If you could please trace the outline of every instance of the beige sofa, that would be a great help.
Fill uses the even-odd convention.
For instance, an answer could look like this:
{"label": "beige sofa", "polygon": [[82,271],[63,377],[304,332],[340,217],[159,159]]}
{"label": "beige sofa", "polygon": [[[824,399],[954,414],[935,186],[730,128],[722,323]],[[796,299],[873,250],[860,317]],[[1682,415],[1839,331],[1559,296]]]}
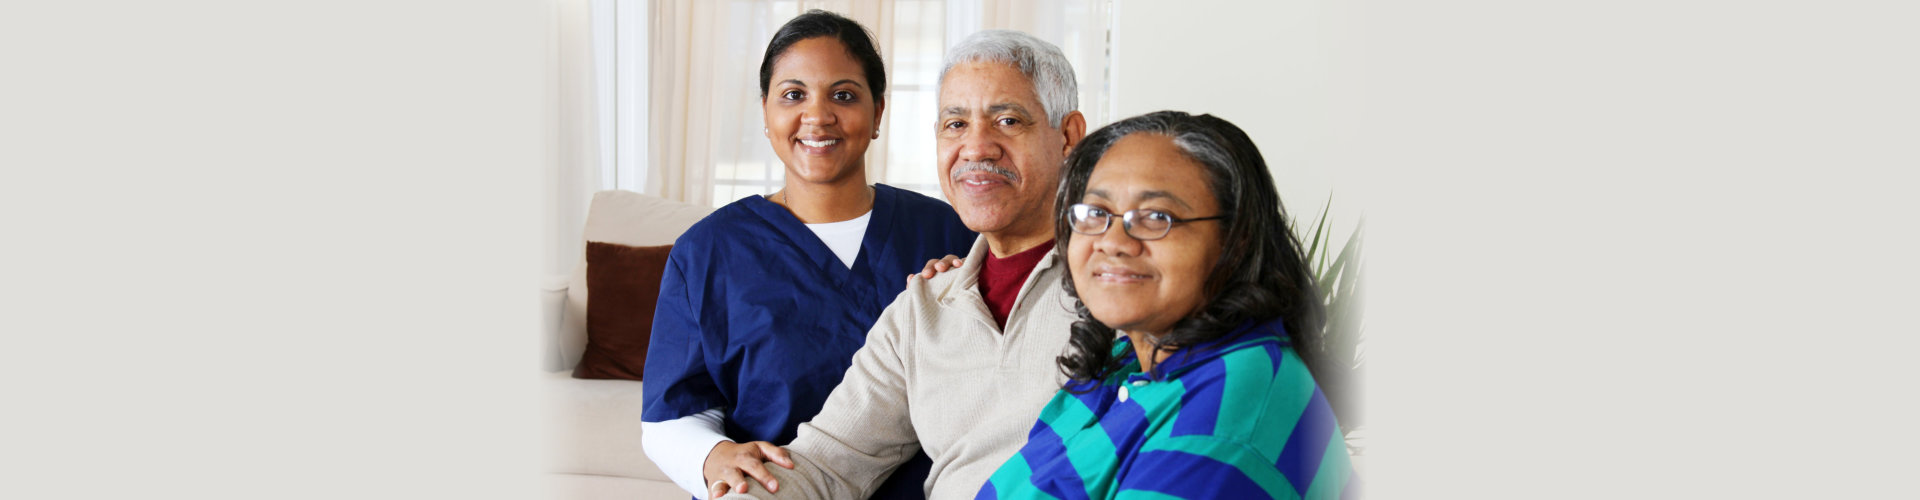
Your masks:
{"label": "beige sofa", "polygon": [[[642,382],[621,380],[582,380],[570,376],[585,347],[587,294],[584,255],[566,282],[548,283],[543,294],[547,324],[544,341],[542,386],[547,410],[547,440],[551,445],[546,463],[549,499],[678,499],[692,496],[675,485],[645,456],[641,446]],[[713,210],[633,192],[615,190],[596,193],[591,202],[583,239],[635,246],[670,245],[681,233]]]}
{"label": "beige sofa", "polygon": [[[545,289],[547,325],[543,381],[548,413],[548,440],[552,445],[547,463],[549,499],[684,499],[692,496],[676,486],[645,456],[641,446],[642,382],[619,380],[581,380],[570,376],[585,347],[586,294],[584,254],[570,277],[563,282],[550,283]],[[713,210],[628,191],[602,191],[593,196],[583,239],[636,246],[670,245],[681,233]],[[1355,471],[1364,479],[1364,456],[1353,457]],[[1359,449],[1361,430],[1349,437],[1350,450]]]}

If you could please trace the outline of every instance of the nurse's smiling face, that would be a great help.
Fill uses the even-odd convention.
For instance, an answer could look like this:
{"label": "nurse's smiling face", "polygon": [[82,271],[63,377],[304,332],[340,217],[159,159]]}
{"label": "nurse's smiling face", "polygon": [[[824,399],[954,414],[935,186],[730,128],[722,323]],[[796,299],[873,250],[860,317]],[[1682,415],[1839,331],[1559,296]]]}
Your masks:
{"label": "nurse's smiling face", "polygon": [[875,134],[883,108],[870,89],[861,64],[837,38],[822,36],[796,42],[779,55],[772,68],[769,88],[763,103],[766,134],[774,151],[784,165],[788,178],[813,183],[830,184],[864,171],[864,156]]}
{"label": "nurse's smiling face", "polygon": [[[1071,234],[1068,249],[1069,269],[1079,298],[1096,320],[1116,330],[1162,335],[1206,301],[1204,283],[1222,254],[1222,228],[1218,220],[1174,223],[1161,238],[1142,241],[1128,234],[1121,219],[1124,212],[1154,210],[1182,219],[1218,216],[1222,210],[1209,185],[1205,168],[1181,152],[1170,137],[1155,133],[1137,133],[1118,139],[1100,159],[1089,177],[1085,194],[1078,202],[1112,215],[1102,235]],[[1133,232],[1145,234],[1151,231],[1137,227]],[[1137,214],[1135,226],[1142,225]]]}

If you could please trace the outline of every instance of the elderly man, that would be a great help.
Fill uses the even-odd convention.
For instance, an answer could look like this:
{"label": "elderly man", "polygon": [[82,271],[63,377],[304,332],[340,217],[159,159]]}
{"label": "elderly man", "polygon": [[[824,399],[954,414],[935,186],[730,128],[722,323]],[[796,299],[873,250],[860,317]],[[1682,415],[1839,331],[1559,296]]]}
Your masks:
{"label": "elderly man", "polygon": [[[1086,134],[1085,118],[1076,110],[1077,91],[1071,67],[1057,47],[1024,33],[988,30],[966,38],[950,51],[940,79],[937,138],[943,191],[965,224],[980,235],[959,269],[925,280],[915,280],[881,315],[821,412],[798,429],[798,437],[786,448],[790,471],[782,466],[746,466],[756,475],[773,475],[771,485],[751,484],[748,493],[727,498],[865,499],[892,471],[922,448],[933,461],[925,486],[931,499],[973,498],[991,474],[1023,445],[1039,411],[1064,382],[1054,360],[1065,348],[1074,316],[1059,283],[1065,267],[1053,265],[1055,197],[1063,158]],[[743,485],[714,485],[738,492]]]}

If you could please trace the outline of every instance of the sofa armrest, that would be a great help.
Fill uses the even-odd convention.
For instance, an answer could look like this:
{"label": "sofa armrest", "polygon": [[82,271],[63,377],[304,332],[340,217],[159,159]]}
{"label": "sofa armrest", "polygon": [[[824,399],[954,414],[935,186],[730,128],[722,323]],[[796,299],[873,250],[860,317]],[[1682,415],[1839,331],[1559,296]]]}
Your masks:
{"label": "sofa armrest", "polygon": [[672,484],[670,479],[644,454],[643,421],[643,382],[627,380],[574,379],[563,373],[544,374],[550,434],[546,437],[551,446],[547,472],[612,476],[661,481]]}
{"label": "sofa armrest", "polygon": [[566,362],[566,352],[567,341],[564,322],[569,282],[566,276],[548,276],[542,283],[539,291],[541,304],[541,339],[542,351],[540,364],[543,371],[552,372],[571,369],[572,365]]}

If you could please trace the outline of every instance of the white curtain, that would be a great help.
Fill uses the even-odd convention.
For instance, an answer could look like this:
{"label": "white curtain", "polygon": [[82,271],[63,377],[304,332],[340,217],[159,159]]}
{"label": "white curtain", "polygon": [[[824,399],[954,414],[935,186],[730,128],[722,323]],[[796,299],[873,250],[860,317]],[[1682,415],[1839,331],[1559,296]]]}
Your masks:
{"label": "white curtain", "polygon": [[763,126],[758,87],[758,66],[766,45],[781,24],[810,8],[829,10],[858,21],[873,32],[889,72],[888,106],[883,116],[881,137],[870,145],[867,158],[869,181],[888,183],[938,196],[932,133],[935,81],[946,47],[968,34],[983,29],[1020,29],[1059,45],[1073,62],[1081,88],[1081,107],[1093,127],[1105,123],[1108,0],[731,0],[723,1],[655,0],[649,30],[651,132],[645,193],[707,206],[719,206],[747,195],[772,193],[784,180],[784,170],[758,129]]}
{"label": "white curtain", "polygon": [[726,179],[756,180],[772,186],[768,164],[777,164],[758,129],[762,124],[758,103],[757,69],[760,52],[778,25],[796,14],[797,5],[778,10],[774,4],[795,2],[658,0],[653,3],[651,56],[652,162],[646,190],[651,194],[704,206],[716,206],[732,200],[713,200],[713,180],[717,174]]}
{"label": "white curtain", "polygon": [[554,168],[547,169],[544,179],[549,193],[546,236],[549,250],[545,265],[546,274],[564,279],[582,255],[582,230],[592,194],[602,188],[600,143],[598,136],[600,114],[595,95],[592,20],[588,0],[555,0],[553,12],[556,38],[555,91],[552,96],[555,111]]}
{"label": "white curtain", "polygon": [[949,46],[969,34],[986,29],[1010,29],[1026,32],[1058,46],[1073,64],[1080,96],[1079,108],[1087,118],[1089,131],[1107,123],[1108,94],[1107,89],[1108,32],[1110,27],[1111,0],[950,0],[948,7]]}

